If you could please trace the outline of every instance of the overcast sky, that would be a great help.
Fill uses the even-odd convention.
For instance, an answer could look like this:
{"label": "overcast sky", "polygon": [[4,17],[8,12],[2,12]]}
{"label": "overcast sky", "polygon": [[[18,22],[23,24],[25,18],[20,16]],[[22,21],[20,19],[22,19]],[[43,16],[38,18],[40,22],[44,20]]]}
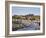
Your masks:
{"label": "overcast sky", "polygon": [[25,15],[29,14],[40,15],[40,8],[38,7],[17,7],[13,6],[12,9],[12,15]]}

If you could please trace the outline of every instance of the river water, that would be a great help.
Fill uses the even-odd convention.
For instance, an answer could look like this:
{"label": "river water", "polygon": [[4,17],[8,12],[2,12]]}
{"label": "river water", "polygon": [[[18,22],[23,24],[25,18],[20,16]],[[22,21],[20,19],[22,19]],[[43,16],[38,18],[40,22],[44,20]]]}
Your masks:
{"label": "river water", "polygon": [[30,30],[40,30],[40,28],[39,24],[35,23],[30,23],[32,24],[29,24],[23,28],[22,29],[18,29],[17,31],[21,31]]}
{"label": "river water", "polygon": [[[18,29],[15,31],[20,31],[31,30],[40,30],[40,25],[37,23],[33,23],[33,22],[30,24],[25,24],[24,28]],[[15,27],[15,26],[14,25],[14,27]]]}

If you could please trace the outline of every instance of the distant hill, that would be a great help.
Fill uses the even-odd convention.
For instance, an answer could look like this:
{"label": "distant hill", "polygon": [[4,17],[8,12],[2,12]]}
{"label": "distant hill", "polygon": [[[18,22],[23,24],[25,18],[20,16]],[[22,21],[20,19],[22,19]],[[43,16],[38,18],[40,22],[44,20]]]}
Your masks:
{"label": "distant hill", "polygon": [[34,16],[34,14],[28,14],[26,15],[13,15],[16,16]]}
{"label": "distant hill", "polygon": [[27,14],[29,15],[24,15],[27,16],[34,16],[34,14]]}

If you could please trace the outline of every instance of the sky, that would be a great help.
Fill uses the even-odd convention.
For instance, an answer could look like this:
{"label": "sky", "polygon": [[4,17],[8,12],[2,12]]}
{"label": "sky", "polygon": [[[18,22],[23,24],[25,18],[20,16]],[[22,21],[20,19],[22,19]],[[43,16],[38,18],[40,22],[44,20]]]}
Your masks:
{"label": "sky", "polygon": [[12,9],[12,15],[25,15],[29,14],[40,15],[40,8],[38,7],[21,7],[13,6]]}

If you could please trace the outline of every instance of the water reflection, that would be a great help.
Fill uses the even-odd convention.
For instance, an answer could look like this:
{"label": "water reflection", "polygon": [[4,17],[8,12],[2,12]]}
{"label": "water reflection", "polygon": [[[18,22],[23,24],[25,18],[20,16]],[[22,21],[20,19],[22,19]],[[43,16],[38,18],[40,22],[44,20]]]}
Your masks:
{"label": "water reflection", "polygon": [[[40,30],[40,22],[36,22],[32,21],[34,22],[27,24],[21,23],[20,26],[19,25],[20,24],[13,24],[14,29],[13,27],[12,30],[15,31],[20,31],[31,30]],[[22,28],[15,28],[16,26],[19,27],[20,27]],[[17,26],[17,25],[18,25],[18,26]]]}

